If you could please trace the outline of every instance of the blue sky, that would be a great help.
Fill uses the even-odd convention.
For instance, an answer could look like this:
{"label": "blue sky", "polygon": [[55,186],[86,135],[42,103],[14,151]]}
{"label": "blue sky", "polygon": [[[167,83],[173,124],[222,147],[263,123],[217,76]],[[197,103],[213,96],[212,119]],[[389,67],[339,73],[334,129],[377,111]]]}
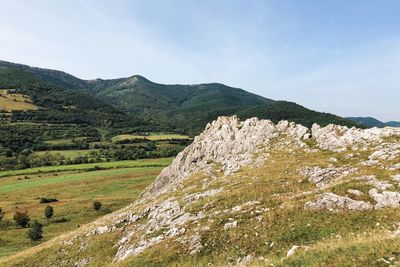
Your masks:
{"label": "blue sky", "polygon": [[396,0],[292,0],[241,0],[190,1],[186,0],[135,0],[129,1],[47,0],[0,0],[0,59],[36,66],[62,70],[84,79],[125,77],[140,74],[155,82],[188,84],[210,82],[219,82],[271,98],[294,101],[313,109],[335,113],[344,116],[373,116],[383,120],[400,120],[400,1]]}

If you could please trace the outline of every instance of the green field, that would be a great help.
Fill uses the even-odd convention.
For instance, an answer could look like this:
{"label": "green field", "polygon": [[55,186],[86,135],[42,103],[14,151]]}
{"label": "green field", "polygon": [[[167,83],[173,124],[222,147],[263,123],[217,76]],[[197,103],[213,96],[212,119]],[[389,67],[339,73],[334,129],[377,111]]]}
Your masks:
{"label": "green field", "polygon": [[35,174],[40,173],[52,172],[69,171],[77,171],[90,170],[98,168],[104,169],[125,168],[150,167],[164,167],[169,165],[172,160],[171,158],[160,158],[158,159],[129,160],[124,161],[112,162],[105,162],[95,163],[79,164],[69,165],[53,166],[39,167],[27,169],[17,170],[4,171],[0,171],[0,177]]}
{"label": "green field", "polygon": [[[119,209],[134,201],[153,180],[163,168],[171,162],[170,158],[156,159],[75,165],[54,167],[48,167],[0,173],[3,177],[0,181],[0,206],[5,212],[5,217],[0,223],[0,257],[14,254],[22,250],[38,244],[28,240],[26,236],[27,229],[17,227],[11,219],[15,211],[28,211],[30,218],[39,220],[44,226],[44,235],[43,242],[61,234],[75,229],[81,225],[88,223],[103,215]],[[53,218],[48,221],[42,213],[48,204],[39,204],[40,197],[55,198],[59,201],[50,204],[54,209],[55,213]],[[97,212],[93,210],[92,203],[95,199],[102,202],[103,208]],[[21,172],[30,172],[28,180],[21,176]],[[106,169],[86,171],[94,166],[98,166]],[[64,222],[58,222],[62,217]]]}
{"label": "green field", "polygon": [[60,154],[65,157],[68,158],[75,158],[81,156],[87,156],[93,151],[97,151],[97,149],[89,149],[85,150],[60,150],[42,151],[38,151],[33,153],[41,156],[47,153],[52,154]]}
{"label": "green field", "polygon": [[45,143],[53,145],[66,144],[72,144],[74,140],[77,141],[82,141],[88,139],[85,137],[77,137],[73,138],[67,138],[63,139],[49,140],[45,141]]}
{"label": "green field", "polygon": [[190,137],[186,135],[174,134],[160,134],[140,135],[126,134],[123,134],[115,136],[112,139],[113,142],[130,139],[139,139],[155,141],[161,141],[175,139],[190,139]]}

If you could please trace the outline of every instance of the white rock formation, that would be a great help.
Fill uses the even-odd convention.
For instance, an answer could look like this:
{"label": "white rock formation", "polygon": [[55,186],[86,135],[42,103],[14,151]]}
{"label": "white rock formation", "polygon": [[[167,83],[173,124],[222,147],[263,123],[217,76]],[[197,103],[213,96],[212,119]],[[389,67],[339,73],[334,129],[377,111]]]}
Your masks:
{"label": "white rock formation", "polygon": [[357,201],[352,199],[348,197],[341,196],[333,193],[324,193],[319,199],[314,202],[308,202],[304,205],[306,209],[319,210],[330,210],[332,211],[348,209],[349,210],[356,210],[361,211],[368,210],[372,209],[372,204],[362,201]]}

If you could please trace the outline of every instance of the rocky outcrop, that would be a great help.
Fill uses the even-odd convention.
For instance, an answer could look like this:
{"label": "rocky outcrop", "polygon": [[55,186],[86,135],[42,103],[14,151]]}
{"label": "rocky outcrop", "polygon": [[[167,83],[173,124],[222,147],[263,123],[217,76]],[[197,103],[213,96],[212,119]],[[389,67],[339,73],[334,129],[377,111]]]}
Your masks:
{"label": "rocky outcrop", "polygon": [[375,205],[375,209],[379,209],[387,207],[394,208],[400,207],[400,192],[383,191],[382,193],[379,193],[377,189],[375,188],[374,188],[369,191],[369,195],[378,203]]}
{"label": "rocky outcrop", "polygon": [[352,173],[356,172],[357,170],[356,168],[344,167],[336,167],[322,168],[318,166],[314,167],[308,167],[300,169],[300,174],[308,178],[309,181],[315,184],[316,184],[317,187],[322,188],[332,181],[345,177]]}
{"label": "rocky outcrop", "polygon": [[259,120],[255,117],[242,122],[235,116],[231,117],[220,117],[215,121],[207,125],[203,133],[196,137],[191,145],[190,145],[176,157],[171,165],[163,170],[151,187],[147,191],[145,196],[154,196],[171,189],[176,181],[180,181],[194,173],[211,170],[213,164],[220,164],[220,169],[226,176],[234,172],[244,166],[254,162],[255,154],[260,153],[263,157],[267,157],[267,146],[273,138],[276,138],[282,134],[286,134],[295,139],[308,139],[310,135],[308,128],[298,124],[282,121],[275,126],[270,120]]}
{"label": "rocky outcrop", "polygon": [[331,124],[325,127],[321,127],[315,123],[311,130],[312,136],[317,142],[320,148],[338,152],[348,150],[346,149],[350,147],[354,149],[364,149],[373,144],[377,144],[381,142],[386,138],[392,136],[400,136],[400,128],[392,128],[388,127],[384,128],[359,129],[354,127],[349,129],[348,127],[344,126],[335,125]]}
{"label": "rocky outcrop", "polygon": [[332,211],[348,209],[347,210],[363,211],[372,209],[374,207],[370,203],[354,200],[348,197],[341,196],[333,193],[324,193],[317,201],[313,202],[308,202],[304,205],[306,209],[319,210],[328,210]]}

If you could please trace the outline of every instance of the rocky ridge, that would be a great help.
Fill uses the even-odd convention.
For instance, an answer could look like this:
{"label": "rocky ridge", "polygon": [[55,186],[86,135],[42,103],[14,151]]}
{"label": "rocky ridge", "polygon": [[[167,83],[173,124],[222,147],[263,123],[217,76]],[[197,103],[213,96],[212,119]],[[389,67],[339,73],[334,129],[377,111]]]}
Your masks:
{"label": "rocky ridge", "polygon": [[[400,204],[400,144],[400,128],[369,129],[365,130],[334,125],[323,127],[315,125],[310,129],[298,124],[282,121],[275,125],[270,121],[253,118],[242,122],[234,116],[220,118],[207,125],[206,129],[183,151],[177,156],[169,167],[165,168],[138,201],[89,225],[83,229],[72,233],[61,241],[63,249],[58,252],[58,257],[63,258],[78,246],[78,255],[87,253],[87,245],[100,236],[105,235],[117,236],[113,244],[115,251],[110,257],[115,265],[140,256],[156,247],[177,244],[184,247],[180,254],[184,256],[199,257],[208,251],[217,237],[234,233],[247,225],[253,225],[256,232],[258,225],[273,226],[269,219],[283,212],[295,211],[310,215],[323,212],[336,213],[346,210],[353,212],[370,212],[388,208],[397,208]],[[248,248],[240,248],[250,254],[224,259],[231,265],[244,265],[255,260],[269,263],[269,259]],[[287,252],[281,253],[283,262],[296,254],[297,248],[305,248],[305,252],[313,249],[305,244],[280,244]],[[89,265],[94,262],[92,255],[76,260],[66,259],[63,265]],[[276,246],[274,241],[263,241],[270,251]],[[228,237],[218,246],[225,247]],[[214,233],[212,239],[208,238],[209,233]]]}

